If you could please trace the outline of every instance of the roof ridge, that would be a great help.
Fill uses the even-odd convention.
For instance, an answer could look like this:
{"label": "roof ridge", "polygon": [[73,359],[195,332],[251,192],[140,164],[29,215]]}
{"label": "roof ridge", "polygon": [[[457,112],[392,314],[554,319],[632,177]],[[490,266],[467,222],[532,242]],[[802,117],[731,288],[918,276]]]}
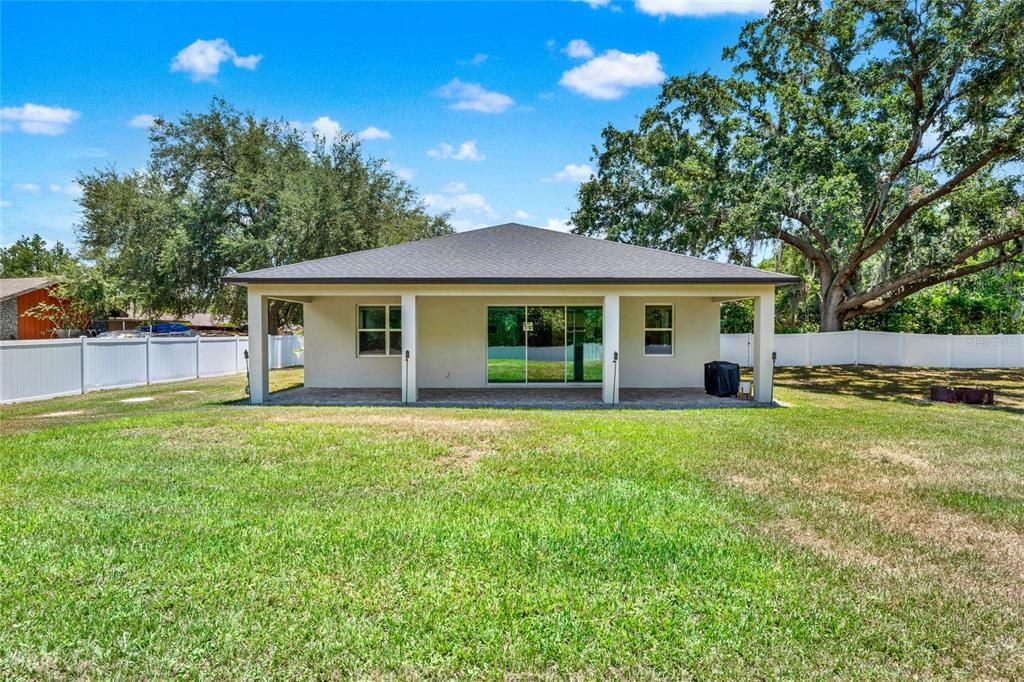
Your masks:
{"label": "roof ridge", "polygon": [[[347,273],[358,279],[394,278],[410,281],[418,276],[426,280],[443,279],[443,272],[461,272],[456,278],[512,278],[537,279],[543,272],[568,274],[554,275],[554,279],[603,277],[646,280],[644,261],[658,262],[662,276],[650,276],[651,280],[673,280],[680,272],[693,271],[696,279],[711,280],[730,277],[745,280],[798,281],[796,277],[772,271],[650,247],[515,222],[508,222],[474,229],[348,252],[224,276],[224,281],[269,280],[274,274],[287,278],[301,279],[305,272],[317,273],[309,276],[331,278],[330,272]],[[519,244],[540,263],[547,263],[548,272],[526,267],[524,272],[508,268],[501,251],[507,246]],[[435,271],[425,265],[424,260],[440,259],[446,264]],[[566,268],[561,261],[550,261],[558,252],[562,258],[583,265]],[[470,255],[479,262],[471,267],[458,259]],[[400,272],[391,266],[391,255],[401,264]],[[388,256],[374,256],[385,250]]]}
{"label": "roof ridge", "polygon": [[708,258],[704,258],[666,249],[657,249],[627,242],[623,242],[584,235],[580,235],[576,232],[564,232],[559,229],[552,229],[548,227],[539,227],[535,225],[527,225],[517,222],[508,222],[500,225],[490,225],[479,229],[491,229],[495,227],[503,227],[507,225],[516,225],[533,229],[538,229],[548,232],[553,232],[570,237],[606,244],[613,244],[656,253],[668,253],[692,260],[705,261],[710,260],[714,262],[759,272],[765,272],[787,276],[793,276],[773,270],[763,270],[759,267],[725,262]]}

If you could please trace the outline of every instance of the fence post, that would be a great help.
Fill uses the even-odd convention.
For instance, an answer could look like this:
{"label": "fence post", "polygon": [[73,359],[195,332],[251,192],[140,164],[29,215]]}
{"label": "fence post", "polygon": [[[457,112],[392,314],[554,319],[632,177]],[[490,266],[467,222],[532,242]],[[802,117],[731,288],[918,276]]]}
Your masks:
{"label": "fence post", "polygon": [[859,329],[854,330],[854,366],[859,366],[860,362],[861,333],[860,328]]}
{"label": "fence post", "polygon": [[946,341],[946,368],[953,368],[953,334],[947,334]]}
{"label": "fence post", "polygon": [[240,344],[237,332],[234,336],[234,361],[235,373],[238,373],[240,371],[239,366],[239,346]]}
{"label": "fence post", "polygon": [[151,334],[147,334],[145,346],[146,362],[146,385],[151,385],[151,341],[152,337]]}
{"label": "fence post", "polygon": [[200,345],[201,337],[197,334],[196,338],[195,355],[196,378],[200,378]]}
{"label": "fence post", "polygon": [[804,367],[812,367],[812,360],[813,356],[812,351],[812,345],[814,334],[806,333],[805,356],[805,360]]}
{"label": "fence post", "polygon": [[87,378],[87,345],[88,337],[84,336],[80,336],[80,358],[81,374],[80,378],[81,384],[81,394],[86,394]]}
{"label": "fence post", "polygon": [[1003,337],[1002,332],[996,336],[997,346],[997,367],[1002,368],[1005,366],[1004,355],[1004,348]]}
{"label": "fence post", "polygon": [[753,366],[751,354],[752,341],[753,333],[746,333],[747,349],[747,361],[746,366],[751,367]]}
{"label": "fence post", "polygon": [[905,356],[905,332],[899,332],[898,345],[898,366],[902,367],[906,367]]}

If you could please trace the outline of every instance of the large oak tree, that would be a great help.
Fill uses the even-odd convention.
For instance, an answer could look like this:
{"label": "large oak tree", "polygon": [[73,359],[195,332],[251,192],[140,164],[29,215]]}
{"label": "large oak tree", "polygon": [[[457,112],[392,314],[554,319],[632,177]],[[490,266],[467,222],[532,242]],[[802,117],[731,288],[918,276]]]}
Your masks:
{"label": "large oak tree", "polygon": [[820,330],[841,330],[844,321],[884,309],[926,287],[1023,259],[1022,172],[1024,145],[1024,0],[895,1],[883,0],[777,0],[767,16],[744,26],[737,44],[723,53],[733,70],[726,78],[707,73],[670,78],[635,130],[604,129],[596,176],[581,186],[573,222],[578,232],[700,255],[728,254],[733,260],[749,263],[758,246],[775,239],[802,254],[820,285]]}
{"label": "large oak tree", "polygon": [[[289,124],[241,113],[221,100],[214,100],[208,112],[184,115],[177,121],[158,118],[150,132],[150,157],[146,168],[124,174],[108,168],[81,176],[83,219],[78,229],[82,253],[119,284],[127,303],[143,314],[169,313],[179,315],[208,310],[242,321],[246,313],[244,289],[221,284],[220,276],[449,233],[448,215],[430,216],[413,188],[387,169],[382,161],[365,157],[354,137],[344,134],[332,141],[313,139]],[[294,304],[276,302],[271,309],[272,327],[294,316]]]}

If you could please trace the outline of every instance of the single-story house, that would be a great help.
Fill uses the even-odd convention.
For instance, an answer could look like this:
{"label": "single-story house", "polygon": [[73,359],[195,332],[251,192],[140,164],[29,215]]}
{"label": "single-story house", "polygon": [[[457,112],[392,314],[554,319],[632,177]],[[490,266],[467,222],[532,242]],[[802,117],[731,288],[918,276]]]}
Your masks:
{"label": "single-story house", "polygon": [[50,289],[56,281],[49,277],[28,277],[24,278],[0,278],[0,340],[24,340],[53,338],[54,326],[51,322],[26,315],[27,311],[41,303],[57,304],[58,300],[51,294]]}
{"label": "single-story house", "polygon": [[518,387],[600,387],[604,403],[619,403],[619,389],[702,388],[704,364],[719,357],[720,303],[753,298],[755,315],[754,400],[766,403],[771,396],[775,287],[797,281],[793,276],[518,224],[505,224],[456,234],[227,276],[223,281],[248,286],[251,399],[256,404],[268,400],[267,313],[270,298],[303,304],[305,387],[332,389],[400,389],[402,402],[415,403],[421,389],[514,390]]}

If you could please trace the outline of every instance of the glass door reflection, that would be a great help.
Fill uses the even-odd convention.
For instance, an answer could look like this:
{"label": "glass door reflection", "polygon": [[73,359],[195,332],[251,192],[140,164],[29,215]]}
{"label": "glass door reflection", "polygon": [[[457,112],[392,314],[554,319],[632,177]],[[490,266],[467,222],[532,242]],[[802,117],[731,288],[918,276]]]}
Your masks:
{"label": "glass door reflection", "polygon": [[488,314],[487,382],[492,383],[524,383],[526,379],[526,355],[525,334],[526,310],[524,306],[506,307],[489,306]]}
{"label": "glass door reflection", "polygon": [[565,306],[529,306],[527,310],[527,381],[531,383],[548,383],[555,382],[564,383],[566,379],[566,341]]}

